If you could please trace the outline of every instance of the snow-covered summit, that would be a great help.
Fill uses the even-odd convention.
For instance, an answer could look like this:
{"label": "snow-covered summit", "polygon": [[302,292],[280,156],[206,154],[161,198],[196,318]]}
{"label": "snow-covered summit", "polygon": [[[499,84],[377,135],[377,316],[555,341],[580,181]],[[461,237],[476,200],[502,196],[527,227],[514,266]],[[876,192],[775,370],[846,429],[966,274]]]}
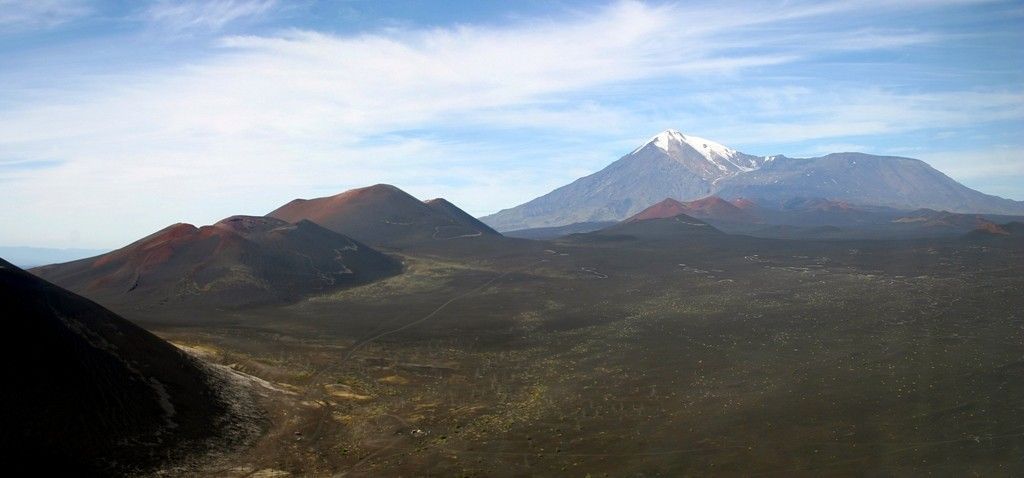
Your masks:
{"label": "snow-covered summit", "polygon": [[652,145],[662,150],[669,155],[675,157],[686,150],[693,150],[720,172],[726,174],[732,174],[757,170],[760,166],[760,161],[717,142],[696,136],[685,134],[673,129],[668,129],[651,138],[648,142],[633,151],[635,153],[648,146]]}
{"label": "snow-covered summit", "polygon": [[648,142],[668,152],[673,144],[686,144],[701,154],[707,159],[712,161],[717,158],[730,159],[736,156],[736,150],[727,147],[719,143],[703,138],[691,135],[687,135],[675,130],[670,129],[660,133]]}

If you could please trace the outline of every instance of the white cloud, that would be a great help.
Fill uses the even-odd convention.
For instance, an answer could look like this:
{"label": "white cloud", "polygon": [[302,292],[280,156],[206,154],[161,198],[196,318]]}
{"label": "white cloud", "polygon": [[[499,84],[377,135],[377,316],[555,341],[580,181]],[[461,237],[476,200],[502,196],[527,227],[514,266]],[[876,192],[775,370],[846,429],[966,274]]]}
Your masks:
{"label": "white cloud", "polygon": [[85,0],[0,0],[0,33],[12,31],[22,31],[43,28],[50,28],[87,15],[93,11]]}
{"label": "white cloud", "polygon": [[925,160],[948,175],[966,180],[974,180],[984,178],[990,178],[1011,177],[1024,178],[1024,157],[1019,148],[1003,145],[996,145],[990,149],[981,151],[970,149],[937,153],[933,152],[920,154],[920,159]]}
{"label": "white cloud", "polygon": [[[800,60],[824,51],[899,47],[937,40],[937,36],[914,31],[781,29],[779,23],[850,11],[850,3],[691,7],[620,2],[590,12],[570,12],[558,18],[526,20],[502,27],[467,26],[427,29],[393,29],[347,37],[299,30],[268,36],[234,36],[222,39],[215,54],[184,66],[116,74],[82,86],[19,103],[17,92],[8,92],[10,107],[0,115],[0,154],[2,159],[61,161],[51,167],[18,172],[16,182],[0,170],[4,186],[0,222],[19,225],[3,232],[0,241],[13,244],[64,245],[74,230],[83,235],[79,246],[115,246],[177,220],[205,223],[233,213],[263,213],[295,196],[310,196],[378,182],[392,182],[424,196],[447,195],[477,214],[500,209],[574,178],[580,166],[550,172],[521,165],[524,158],[550,155],[567,163],[599,166],[626,152],[607,143],[576,151],[563,148],[545,151],[481,137],[452,144],[435,139],[414,139],[401,132],[439,127],[543,128],[571,133],[618,130],[632,132],[642,115],[636,108],[660,105],[676,119],[688,117],[679,105],[702,101],[720,117],[731,117],[749,141],[782,141],[877,133],[888,128],[964,122],[983,114],[1019,115],[1020,95],[975,94],[963,105],[942,105],[948,99],[878,92],[845,103],[848,92],[822,92],[802,87],[714,95],[645,97],[643,82],[704,78],[711,83],[740,77],[750,71]],[[230,22],[267,12],[273,2],[212,1],[175,4],[160,2],[147,12],[150,19],[174,29],[218,29]],[[757,104],[753,117],[744,116],[743,101]],[[606,102],[585,99],[598,90],[612,99]],[[794,122],[775,122],[796,112]]]}
{"label": "white cloud", "polygon": [[169,29],[178,31],[198,29],[219,31],[226,25],[234,21],[250,17],[254,17],[267,13],[276,6],[277,0],[160,0],[147,7],[143,13],[143,19]]}
{"label": "white cloud", "polygon": [[732,141],[742,143],[785,144],[822,139],[892,134],[936,128],[958,127],[1010,120],[1024,120],[1024,91],[963,91],[920,93],[898,93],[876,88],[858,88],[846,86],[825,90],[809,88],[754,89],[693,95],[687,99],[710,110],[711,114],[742,109],[743,114],[724,124],[710,134],[722,134],[730,130]]}

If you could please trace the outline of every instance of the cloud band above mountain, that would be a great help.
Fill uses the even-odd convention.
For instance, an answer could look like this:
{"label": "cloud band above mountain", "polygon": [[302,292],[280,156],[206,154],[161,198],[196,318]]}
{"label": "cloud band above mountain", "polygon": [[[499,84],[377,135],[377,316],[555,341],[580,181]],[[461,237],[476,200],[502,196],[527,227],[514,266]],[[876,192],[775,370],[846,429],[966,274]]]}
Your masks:
{"label": "cloud band above mountain", "polygon": [[[101,75],[94,72],[97,53],[83,52],[77,63],[54,61],[60,68],[38,65],[52,50],[26,50],[8,60],[0,102],[0,175],[6,207],[0,219],[19,226],[4,231],[0,243],[111,246],[172,220],[204,222],[241,210],[257,213],[287,197],[326,193],[375,182],[400,183],[414,193],[442,193],[478,214],[509,206],[602,166],[654,130],[675,125],[760,154],[816,152],[823,143],[856,142],[872,152],[943,158],[955,150],[1004,150],[1024,119],[1024,94],[1019,87],[1020,65],[989,57],[971,60],[977,71],[965,71],[952,44],[987,45],[1010,34],[994,18],[1013,7],[997,3],[977,7],[973,2],[926,2],[899,7],[915,13],[914,22],[885,19],[892,6],[843,3],[650,4],[627,2],[500,17],[488,23],[389,21],[361,31],[334,31],[270,2],[238,2],[200,16],[152,14],[155,10],[119,12],[142,32],[123,35],[160,51],[184,47],[186,52],[154,66],[133,56],[126,47]],[[934,18],[959,13],[995,22],[986,32],[945,27]],[[195,27],[188,40],[159,36],[172,17]],[[962,163],[951,169],[980,182],[992,177]],[[943,64],[926,59],[941,49],[952,59]],[[248,19],[249,28],[223,30],[239,19]],[[935,138],[953,132],[959,140]]]}

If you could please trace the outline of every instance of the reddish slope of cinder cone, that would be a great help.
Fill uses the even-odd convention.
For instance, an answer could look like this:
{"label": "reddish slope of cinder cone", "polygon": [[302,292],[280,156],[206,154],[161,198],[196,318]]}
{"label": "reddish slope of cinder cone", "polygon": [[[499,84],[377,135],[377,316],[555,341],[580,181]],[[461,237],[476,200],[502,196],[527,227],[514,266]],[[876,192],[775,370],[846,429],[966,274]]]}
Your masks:
{"label": "reddish slope of cinder cone", "polygon": [[717,196],[708,196],[708,197],[697,200],[684,203],[686,214],[698,218],[716,221],[729,222],[756,222],[757,218],[749,212]]}
{"label": "reddish slope of cinder cone", "polygon": [[94,258],[36,268],[34,272],[44,278],[79,293],[104,300],[146,305],[184,302],[228,306],[287,301],[312,293],[345,286],[364,283],[399,272],[402,266],[396,260],[352,239],[307,221],[294,224],[270,217],[232,216],[212,225],[198,228],[187,224],[175,224],[122,248]]}
{"label": "reddish slope of cinder cone", "polygon": [[435,198],[423,202],[436,211],[444,213],[461,225],[469,227],[478,230],[483,234],[492,235],[501,235],[498,232],[464,211],[449,201],[443,198]]}
{"label": "reddish slope of cinder cone", "polygon": [[670,198],[656,204],[625,220],[591,234],[599,236],[618,236],[651,239],[673,239],[705,237],[723,234],[720,230],[701,220],[687,214],[688,204]]}
{"label": "reddish slope of cinder cone", "polygon": [[711,196],[706,198],[688,202],[682,202],[669,198],[664,200],[645,209],[639,213],[625,220],[624,222],[633,222],[654,219],[668,218],[683,214],[696,218],[722,222],[756,222],[757,218],[746,211],[716,196]]}
{"label": "reddish slope of cinder cone", "polygon": [[732,201],[733,205],[741,209],[746,210],[754,210],[760,207],[756,202],[750,199],[746,198],[737,198]]}
{"label": "reddish slope of cinder cone", "polygon": [[[705,238],[722,235],[722,231],[703,221],[683,213],[665,217],[657,217],[653,214],[648,215],[646,219],[626,220],[614,225],[591,234],[595,234],[599,236],[625,236],[637,238],[664,240]],[[667,207],[656,211],[660,213],[669,214],[671,207]]]}
{"label": "reddish slope of cinder cone", "polygon": [[687,210],[684,204],[674,199],[668,198],[647,208],[623,221],[623,223],[627,223],[655,219],[662,219],[676,216],[680,214],[685,214]]}
{"label": "reddish slope of cinder cone", "polygon": [[988,228],[994,227],[998,228],[999,226],[979,215],[954,213],[947,211],[937,211],[929,209],[920,209],[897,218],[891,222],[901,224],[912,224],[920,227],[970,230]]}
{"label": "reddish slope of cinder cone", "polygon": [[371,244],[392,246],[413,244],[425,241],[476,237],[496,234],[492,229],[481,224],[454,206],[424,203],[394,186],[380,184],[373,186],[350,190],[337,195],[312,199],[296,199],[271,212],[267,216],[293,222],[305,219],[332,230]]}

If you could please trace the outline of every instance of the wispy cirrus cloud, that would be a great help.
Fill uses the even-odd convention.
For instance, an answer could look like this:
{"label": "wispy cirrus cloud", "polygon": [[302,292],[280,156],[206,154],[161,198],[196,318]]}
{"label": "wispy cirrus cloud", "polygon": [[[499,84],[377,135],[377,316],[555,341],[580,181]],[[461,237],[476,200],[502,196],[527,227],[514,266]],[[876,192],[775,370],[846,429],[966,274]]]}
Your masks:
{"label": "wispy cirrus cloud", "polygon": [[781,144],[832,138],[893,134],[935,128],[952,128],[1003,121],[1024,120],[1024,90],[986,91],[940,91],[924,93],[903,93],[875,87],[858,87],[847,85],[825,90],[807,87],[773,88],[754,88],[742,91],[705,92],[687,97],[683,101],[691,105],[697,105],[707,114],[722,116],[726,112],[742,109],[745,114],[719,125],[713,133],[728,134],[735,141],[746,143]]}
{"label": "wispy cirrus cloud", "polygon": [[[26,223],[19,218],[69,216],[62,228],[98,231],[86,245],[112,246],[177,220],[206,223],[234,213],[263,213],[292,197],[326,194],[375,182],[392,182],[424,196],[444,195],[477,214],[508,207],[610,162],[659,129],[673,127],[721,140],[773,146],[812,140],[847,143],[849,138],[941,127],[954,128],[987,118],[1020,119],[1020,91],[950,91],[926,94],[879,85],[787,83],[786,75],[815,73],[814,58],[851,52],[898,51],[944,42],[947,35],[906,26],[874,27],[874,15],[888,7],[881,3],[867,14],[851,3],[648,4],[626,1],[589,9],[492,25],[392,28],[347,36],[297,28],[273,34],[227,36],[202,57],[162,68],[111,72],[99,81],[83,81],[70,88],[31,96],[8,92],[0,122],[0,153],[24,160],[60,158],[60,165],[18,175],[18,182],[6,182],[0,221],[24,224],[3,242],[26,243],[37,237],[59,244],[61,232],[50,222]],[[232,22],[269,13],[274,2],[211,1],[176,4],[159,2],[147,11],[148,18],[170,30],[221,29]]]}
{"label": "wispy cirrus cloud", "polygon": [[[747,38],[743,45],[783,44],[779,47],[743,52],[733,37],[722,39],[723,33],[809,15],[822,9],[693,9],[671,4],[652,6],[634,2],[620,2],[591,13],[578,13],[556,19],[542,19],[502,28],[463,26],[441,29],[394,30],[346,37],[299,30],[272,36],[233,36],[221,40],[221,55],[172,70],[124,74],[116,83],[89,91],[63,92],[51,102],[37,102],[12,111],[24,121],[5,121],[0,138],[51,139],[70,136],[152,130],[167,134],[231,135],[274,132],[293,138],[345,131],[351,138],[392,129],[412,128],[453,115],[501,110],[551,116],[573,109],[588,117],[591,111],[568,108],[555,95],[585,91],[604,86],[656,79],[728,77],[747,70],[792,62],[813,53],[784,45],[784,35],[776,31]],[[814,42],[800,32],[801,43],[814,44],[812,50],[822,49],[824,32]],[[38,122],[54,120],[65,123],[61,128],[38,128]],[[88,121],[100,111],[107,121]],[[844,40],[836,48],[850,48]]]}
{"label": "wispy cirrus cloud", "polygon": [[23,31],[41,28],[51,28],[85,16],[91,13],[93,9],[89,3],[83,0],[0,0],[0,33]]}
{"label": "wispy cirrus cloud", "polygon": [[925,153],[920,157],[950,175],[970,180],[984,179],[993,177],[1014,178],[1024,177],[1024,162],[1019,148],[1015,146],[996,144],[990,149],[983,151],[962,151],[942,153]]}
{"label": "wispy cirrus cloud", "polygon": [[218,31],[233,21],[256,17],[269,13],[277,6],[277,0],[159,0],[143,10],[142,19],[172,31],[201,30]]}

